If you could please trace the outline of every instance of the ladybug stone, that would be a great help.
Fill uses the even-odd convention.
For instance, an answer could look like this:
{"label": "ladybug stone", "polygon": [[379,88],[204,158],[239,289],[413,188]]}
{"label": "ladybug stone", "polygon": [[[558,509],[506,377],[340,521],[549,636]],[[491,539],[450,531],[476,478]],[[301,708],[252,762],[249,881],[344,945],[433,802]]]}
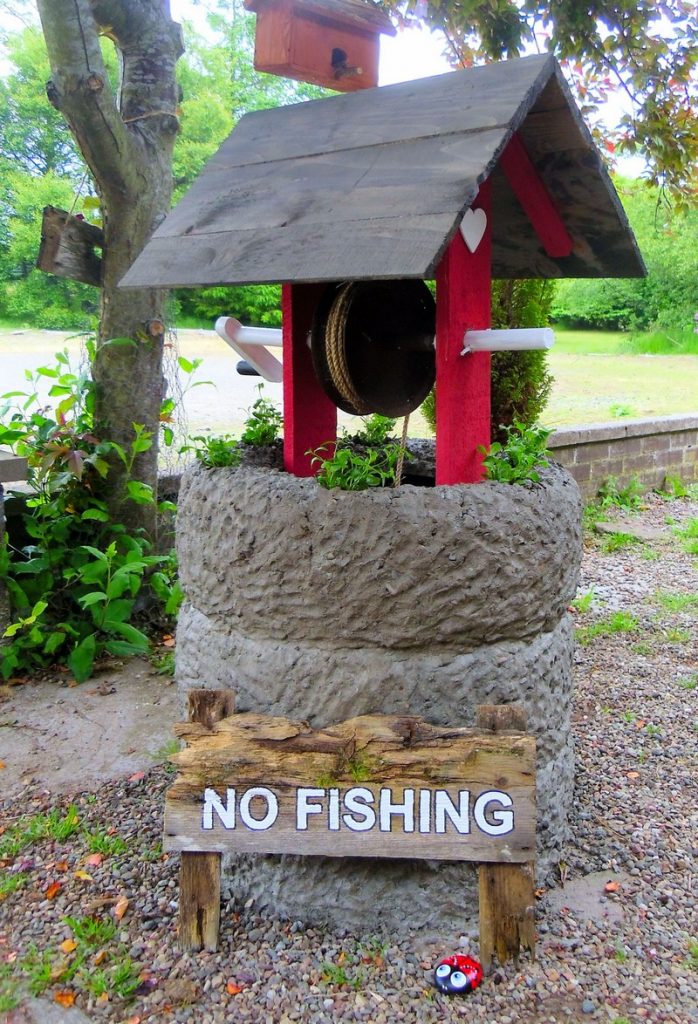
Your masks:
{"label": "ladybug stone", "polygon": [[441,960],[437,965],[434,972],[434,985],[441,993],[449,995],[460,994],[465,994],[474,990],[482,982],[483,973],[481,965],[476,960],[464,955],[455,954]]}

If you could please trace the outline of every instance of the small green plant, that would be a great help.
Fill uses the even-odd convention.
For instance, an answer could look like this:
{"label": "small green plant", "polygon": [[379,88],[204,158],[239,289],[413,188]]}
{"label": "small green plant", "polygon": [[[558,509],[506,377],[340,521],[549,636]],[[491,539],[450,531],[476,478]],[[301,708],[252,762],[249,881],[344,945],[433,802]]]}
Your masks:
{"label": "small green plant", "polygon": [[13,969],[11,964],[0,962],[0,1013],[8,1013],[14,1009],[20,1004],[20,996],[18,982],[14,974]]}
{"label": "small green plant", "polygon": [[369,445],[382,445],[388,442],[396,425],[395,419],[377,414],[373,414],[363,419],[361,428],[354,435],[354,440],[360,444]]}
{"label": "small green plant", "polygon": [[117,931],[117,924],[112,918],[106,917],[99,918],[88,916],[79,919],[68,915],[62,920],[70,929],[76,942],[83,944],[91,948],[100,948],[115,938]]}
{"label": "small green plant", "polygon": [[612,1020],[611,1024],[631,1024],[630,1020],[626,1017],[616,1017]]}
{"label": "small green plant", "polygon": [[39,996],[53,983],[53,966],[50,953],[46,950],[40,952],[36,946],[32,943],[20,963],[21,970],[27,975],[29,992],[35,996]]}
{"label": "small green plant", "polygon": [[698,610],[698,594],[694,593],[690,594],[669,592],[659,590],[653,596],[653,600],[669,613],[680,613],[686,611]]}
{"label": "small green plant", "polygon": [[634,415],[631,407],[622,403],[612,403],[609,408],[611,416],[615,418],[621,418]]}
{"label": "small green plant", "polygon": [[610,553],[627,548],[627,547],[643,545],[643,541],[632,535],[622,532],[611,534],[604,538],[602,545],[602,551],[605,553]]}
{"label": "small green plant", "polygon": [[688,965],[691,970],[698,971],[698,940],[693,939],[688,942],[688,950],[689,954]]}
{"label": "small green plant", "polygon": [[674,531],[681,541],[683,549],[688,553],[692,555],[698,555],[698,518],[691,518],[684,527],[678,528]]}
{"label": "small green plant", "polygon": [[642,506],[643,488],[637,476],[632,476],[623,487],[616,478],[611,476],[602,485],[598,493],[598,504],[604,509],[611,507],[636,510]]}
{"label": "small green plant", "polygon": [[538,482],[540,478],[538,470],[548,465],[550,453],[547,447],[547,441],[553,430],[536,424],[529,426],[517,421],[510,426],[502,428],[506,436],[505,443],[496,441],[488,449],[478,445],[478,450],[484,455],[483,464],[488,480],[513,484],[527,481]]}
{"label": "small green plant", "polygon": [[321,969],[321,978],[325,983],[338,987],[348,987],[358,991],[363,985],[365,980],[363,971],[359,969],[350,970],[342,964],[336,964],[328,962],[323,962]]}
{"label": "small green plant", "polygon": [[237,440],[233,435],[207,436],[198,435],[191,438],[190,443],[179,449],[183,453],[192,452],[198,462],[207,468],[222,468],[239,466],[242,459],[242,453]]}
{"label": "small green plant", "polygon": [[151,663],[159,675],[172,677],[175,673],[175,655],[174,651],[167,651],[161,655],[151,658]]}
{"label": "small green plant", "polygon": [[583,614],[589,611],[591,608],[595,598],[595,588],[592,586],[588,591],[578,596],[571,602],[573,607],[578,613]]}
{"label": "small green plant", "polygon": [[686,484],[679,475],[667,474],[662,488],[657,493],[663,498],[669,500],[673,500],[686,497],[695,497],[698,493],[698,486],[695,484]]}
{"label": "small green plant", "polygon": [[0,837],[0,859],[13,859],[24,849],[36,842],[47,840],[63,842],[76,832],[80,826],[76,805],[70,805],[65,814],[61,815],[57,809],[46,815],[40,814],[30,817],[23,817]]}
{"label": "small green plant", "polygon": [[645,727],[644,731],[648,736],[653,737],[661,734],[661,728],[649,722]]}
{"label": "small green plant", "polygon": [[373,774],[371,766],[361,755],[357,754],[347,762],[346,770],[353,782],[357,784],[363,782],[369,781]]}
{"label": "small green plant", "polygon": [[637,716],[635,712],[629,711],[624,711],[621,716],[624,722],[631,724],[637,720]]}
{"label": "small green plant", "polygon": [[394,486],[396,479],[396,474],[401,448],[400,444],[390,444],[362,449],[355,449],[348,439],[340,439],[336,445],[326,445],[310,452],[312,464],[320,466],[316,479],[321,486],[328,489],[338,489],[350,491],[359,491],[374,487]]}
{"label": "small green plant", "polygon": [[692,691],[698,688],[698,672],[688,677],[685,677],[678,680],[678,684],[683,690]]}
{"label": "small green plant", "polygon": [[283,423],[283,415],[270,400],[262,397],[263,384],[258,385],[259,397],[255,400],[246,420],[241,438],[241,442],[252,445],[260,446],[273,444],[277,439]]}
{"label": "small green plant", "polygon": [[670,627],[663,631],[662,636],[665,641],[669,643],[686,643],[690,641],[692,637],[691,631],[685,629]]}
{"label": "small green plant", "polygon": [[631,650],[636,654],[643,656],[648,656],[652,653],[652,649],[651,644],[641,641],[632,645]]}
{"label": "small green plant", "polygon": [[622,632],[631,632],[637,628],[640,621],[630,613],[623,611],[617,611],[610,616],[588,626],[580,627],[576,630],[575,635],[578,642],[583,645],[590,643],[594,638],[610,636]]}
{"label": "small green plant", "polygon": [[615,960],[619,963],[625,963],[628,959],[628,955],[627,951],[619,939],[618,941],[617,939],[615,947]]}
{"label": "small green plant", "polygon": [[641,559],[648,561],[655,561],[660,560],[662,556],[660,552],[652,548],[648,544],[643,544],[639,552]]}
{"label": "small green plant", "polygon": [[90,853],[99,853],[108,857],[114,857],[119,856],[127,852],[128,846],[124,839],[117,835],[110,835],[105,829],[90,831],[86,830],[82,833]]}
{"label": "small green plant", "polygon": [[0,875],[0,902],[8,897],[8,896],[22,888],[28,880],[28,874],[20,872],[11,873],[2,872]]}

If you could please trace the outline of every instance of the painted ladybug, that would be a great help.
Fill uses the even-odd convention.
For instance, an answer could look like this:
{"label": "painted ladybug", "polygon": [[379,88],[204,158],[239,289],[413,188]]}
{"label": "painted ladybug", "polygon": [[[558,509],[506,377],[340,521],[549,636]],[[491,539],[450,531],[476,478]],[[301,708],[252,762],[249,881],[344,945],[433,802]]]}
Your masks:
{"label": "painted ladybug", "polygon": [[441,993],[449,995],[460,994],[465,994],[474,990],[482,982],[483,972],[480,963],[468,956],[455,954],[439,961],[434,972],[434,985]]}

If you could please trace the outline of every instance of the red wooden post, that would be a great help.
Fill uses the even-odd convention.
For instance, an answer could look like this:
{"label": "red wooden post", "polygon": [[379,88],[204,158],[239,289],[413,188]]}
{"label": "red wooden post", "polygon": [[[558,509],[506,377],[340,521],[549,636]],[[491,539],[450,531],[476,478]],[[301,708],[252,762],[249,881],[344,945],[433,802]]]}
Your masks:
{"label": "red wooden post", "polygon": [[500,156],[499,163],[513,191],[534,228],[548,256],[558,258],[569,256],[573,250],[573,242],[545,184],[539,175],[520,137],[514,134]]}
{"label": "red wooden post", "polygon": [[286,471],[300,477],[312,476],[318,469],[311,465],[311,457],[305,453],[336,439],[337,409],[322,389],[316,377],[307,341],[316,305],[324,286],[311,284],[284,284],[282,290],[283,340],[284,450],[284,464]]}
{"label": "red wooden post", "polygon": [[436,270],[436,484],[476,483],[483,478],[482,455],[477,450],[478,445],[490,445],[490,354],[480,352],[462,356],[464,332],[469,329],[487,329],[491,324],[491,186],[489,181],[482,184],[471,210],[483,210],[487,218],[486,228],[473,254],[467,247],[459,230],[455,236]]}

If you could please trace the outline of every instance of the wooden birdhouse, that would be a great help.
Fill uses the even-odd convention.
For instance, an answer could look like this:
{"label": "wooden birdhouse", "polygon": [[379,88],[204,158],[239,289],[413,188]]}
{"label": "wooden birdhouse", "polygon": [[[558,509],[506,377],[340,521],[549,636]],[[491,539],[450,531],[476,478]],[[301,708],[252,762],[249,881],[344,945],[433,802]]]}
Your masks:
{"label": "wooden birdhouse", "polygon": [[378,84],[379,34],[395,34],[395,29],[386,14],[369,0],[245,0],[245,7],[257,14],[254,66],[257,70],[296,79],[343,92],[354,91]]}
{"label": "wooden birdhouse", "polygon": [[[175,210],[166,218],[122,282],[126,286],[170,287],[283,282],[283,362],[285,466],[297,476],[314,472],[308,452],[335,438],[337,407],[352,412],[403,415],[416,408],[436,380],[436,483],[478,482],[482,475],[482,447],[490,444],[490,353],[499,347],[490,329],[491,278],[638,277],[645,268],[614,187],[553,56],[533,56],[406,83],[245,115]],[[436,280],[436,297],[426,283]]]}

